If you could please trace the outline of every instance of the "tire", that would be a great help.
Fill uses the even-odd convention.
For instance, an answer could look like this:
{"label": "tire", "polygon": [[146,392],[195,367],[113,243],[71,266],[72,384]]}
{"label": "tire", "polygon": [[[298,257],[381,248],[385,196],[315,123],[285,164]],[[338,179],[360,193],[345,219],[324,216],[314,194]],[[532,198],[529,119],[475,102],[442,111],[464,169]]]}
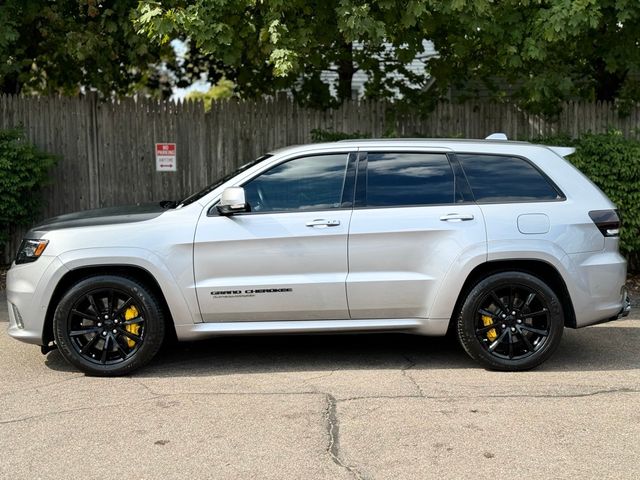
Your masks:
{"label": "tire", "polygon": [[457,332],[459,341],[467,353],[486,368],[501,371],[522,371],[534,368],[549,358],[557,348],[561,340],[564,327],[564,313],[558,297],[550,287],[537,277],[523,272],[504,272],[491,275],[477,283],[466,296],[457,319]]}
{"label": "tire", "polygon": [[56,309],[53,322],[54,338],[61,353],[67,361],[88,375],[99,376],[118,376],[130,373],[148,363],[156,354],[162,345],[165,334],[165,321],[163,308],[155,296],[142,284],[132,278],[110,275],[100,275],[86,278],[73,285],[63,296]]}

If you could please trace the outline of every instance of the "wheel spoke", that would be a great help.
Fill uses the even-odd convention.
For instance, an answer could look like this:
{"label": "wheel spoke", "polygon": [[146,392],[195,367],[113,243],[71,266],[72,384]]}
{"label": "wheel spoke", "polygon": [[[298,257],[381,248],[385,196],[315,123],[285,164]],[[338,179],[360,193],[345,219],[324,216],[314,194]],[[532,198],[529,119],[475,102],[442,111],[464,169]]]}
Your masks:
{"label": "wheel spoke", "polygon": [[101,330],[101,328],[97,327],[92,327],[87,329],[81,330],[70,331],[69,334],[71,337],[89,334],[91,333],[95,333]]}
{"label": "wheel spoke", "polygon": [[86,297],[88,299],[90,304],[94,311],[96,316],[99,315],[100,315],[101,311],[98,308],[94,298],[93,295],[89,294],[87,294]]}
{"label": "wheel spoke", "polygon": [[100,360],[102,364],[105,364],[107,359],[108,352],[108,348],[111,338],[109,335],[104,338],[104,343],[102,349],[102,353],[101,358]]}
{"label": "wheel spoke", "polygon": [[114,313],[114,317],[120,316],[131,304],[133,302],[133,298],[129,297]]}
{"label": "wheel spoke", "polygon": [[508,312],[508,309],[504,304],[498,295],[492,290],[490,294],[491,296],[497,304],[500,309],[505,313]]}
{"label": "wheel spoke", "polygon": [[510,330],[506,329],[505,329],[495,341],[490,344],[488,348],[489,352],[493,352],[495,349],[501,342]]}
{"label": "wheel spoke", "polygon": [[97,315],[82,312],[76,309],[72,309],[71,313],[74,315],[80,316],[80,317],[91,320],[95,322],[99,321]]}
{"label": "wheel spoke", "polygon": [[121,328],[118,328],[118,331],[123,335],[136,342],[137,343],[142,341],[141,337]]}
{"label": "wheel spoke", "polygon": [[528,309],[529,308],[531,303],[534,299],[536,296],[536,294],[532,292],[528,295],[527,299],[523,305],[522,310]]}
{"label": "wheel spoke", "polygon": [[544,315],[548,314],[548,310],[545,308],[537,312],[527,313],[523,315],[524,317],[529,318],[537,316]]}
{"label": "wheel spoke", "polygon": [[100,337],[100,336],[96,334],[92,339],[87,342],[81,350],[80,353],[84,355],[87,355],[89,351],[95,344]]}
{"label": "wheel spoke", "polygon": [[493,324],[479,328],[476,329],[476,334],[481,335],[482,335],[491,330],[491,329],[498,328],[500,324],[498,323],[493,323]]}
{"label": "wheel spoke", "polygon": [[513,335],[510,328],[506,330],[508,333],[508,340],[509,344],[508,353],[509,359],[513,359],[514,354],[513,349]]}
{"label": "wheel spoke", "polygon": [[478,311],[481,315],[488,316],[499,321],[500,320],[499,316],[485,309],[481,308]]}
{"label": "wheel spoke", "polygon": [[113,313],[115,296],[114,298],[114,291],[110,289],[108,294],[107,301],[107,310],[108,314],[112,315]]}
{"label": "wheel spoke", "polygon": [[143,317],[137,316],[139,317],[136,317],[120,323],[121,326],[125,326],[134,324],[141,323],[145,321]]}
{"label": "wheel spoke", "polygon": [[549,335],[548,331],[535,328],[531,327],[527,325],[521,325],[521,329],[537,334],[541,336],[545,336],[545,337]]}
{"label": "wheel spoke", "polygon": [[[114,336],[113,339],[113,341],[122,359],[125,359],[127,354],[126,353],[120,344]],[[109,335],[112,336],[112,334]]]}
{"label": "wheel spoke", "polygon": [[535,348],[531,343],[524,332],[522,330],[518,325],[517,329],[519,336],[529,351],[531,352],[535,351]]}

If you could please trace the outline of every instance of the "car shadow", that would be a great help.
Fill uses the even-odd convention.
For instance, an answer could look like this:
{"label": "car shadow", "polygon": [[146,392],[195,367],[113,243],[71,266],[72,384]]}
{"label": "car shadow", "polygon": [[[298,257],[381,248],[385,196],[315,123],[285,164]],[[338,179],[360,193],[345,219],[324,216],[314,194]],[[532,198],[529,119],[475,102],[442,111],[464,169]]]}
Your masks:
{"label": "car shadow", "polygon": [[[153,361],[134,375],[143,377],[196,376],[262,373],[381,369],[401,369],[410,366],[414,369],[457,369],[476,368],[476,363],[467,356],[455,338],[449,336],[437,338],[403,334],[345,334],[339,335],[303,335],[223,337],[196,342],[174,343],[164,347]],[[640,357],[637,352],[637,346],[640,342],[640,328],[635,327],[603,325],[579,330],[566,329],[561,345],[554,356],[534,371],[583,371],[634,370],[640,368]],[[47,356],[46,365],[55,370],[74,371],[57,350]]]}

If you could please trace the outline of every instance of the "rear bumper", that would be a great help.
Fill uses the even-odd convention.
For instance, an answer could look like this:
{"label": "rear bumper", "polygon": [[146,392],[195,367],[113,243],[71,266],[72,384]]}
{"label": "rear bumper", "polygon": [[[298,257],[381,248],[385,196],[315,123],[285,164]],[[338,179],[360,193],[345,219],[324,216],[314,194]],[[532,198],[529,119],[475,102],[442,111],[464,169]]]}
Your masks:
{"label": "rear bumper", "polygon": [[629,296],[627,291],[626,288],[624,290],[623,305],[620,311],[619,311],[617,315],[609,319],[610,320],[615,320],[626,317],[628,316],[631,310],[631,304]]}

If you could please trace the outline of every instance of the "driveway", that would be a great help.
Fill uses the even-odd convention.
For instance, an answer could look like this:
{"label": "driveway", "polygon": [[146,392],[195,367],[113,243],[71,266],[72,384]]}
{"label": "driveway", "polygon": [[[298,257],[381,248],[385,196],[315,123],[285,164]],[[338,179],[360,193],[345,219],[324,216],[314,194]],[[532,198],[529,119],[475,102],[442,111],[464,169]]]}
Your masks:
{"label": "driveway", "polygon": [[44,358],[36,347],[16,342],[6,335],[6,303],[0,291],[0,479],[73,479],[296,478],[418,478],[487,479],[512,478],[640,478],[640,321],[629,319],[576,331],[567,330],[556,356],[532,373],[495,373],[477,367],[453,340],[398,335],[363,335],[224,338],[166,348],[152,364],[131,377],[108,379],[86,377],[68,366],[56,350]]}

